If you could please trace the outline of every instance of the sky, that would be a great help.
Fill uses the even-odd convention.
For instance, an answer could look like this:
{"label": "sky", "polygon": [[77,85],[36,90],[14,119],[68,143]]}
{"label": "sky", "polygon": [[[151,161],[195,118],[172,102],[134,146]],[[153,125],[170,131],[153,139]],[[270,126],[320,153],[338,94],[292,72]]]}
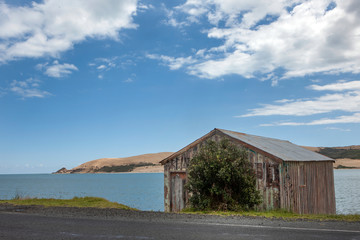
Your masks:
{"label": "sky", "polygon": [[178,150],[215,128],[220,128],[256,135],[287,140],[299,145],[333,147],[359,144],[360,124],[360,0],[182,0],[170,1],[148,0],[48,0],[42,1],[0,0],[0,174],[27,173],[49,173],[64,167],[69,169],[87,161],[109,157],[126,157],[142,154]]}

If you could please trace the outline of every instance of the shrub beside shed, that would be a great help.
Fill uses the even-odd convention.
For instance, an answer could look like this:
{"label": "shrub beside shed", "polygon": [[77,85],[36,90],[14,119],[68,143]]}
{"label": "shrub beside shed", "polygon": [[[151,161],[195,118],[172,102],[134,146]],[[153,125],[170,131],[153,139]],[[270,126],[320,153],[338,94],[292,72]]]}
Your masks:
{"label": "shrub beside shed", "polygon": [[336,214],[333,166],[334,160],[291,143],[292,142],[247,134],[215,128],[215,129],[182,149],[161,161],[164,166],[164,197],[165,211],[170,212],[176,212],[182,210],[186,205],[188,201],[188,194],[184,187],[187,179],[187,168],[192,158],[201,146],[209,140],[218,141],[224,138],[228,139],[234,144],[247,149],[249,159],[256,175],[256,185],[262,196],[263,202],[259,208],[264,210],[279,209],[283,209],[297,213],[304,214]]}

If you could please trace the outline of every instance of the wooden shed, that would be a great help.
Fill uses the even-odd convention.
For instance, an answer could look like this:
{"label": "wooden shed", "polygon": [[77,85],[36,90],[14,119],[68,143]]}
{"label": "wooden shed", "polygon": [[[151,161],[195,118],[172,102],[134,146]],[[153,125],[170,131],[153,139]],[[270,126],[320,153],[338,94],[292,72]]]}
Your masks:
{"label": "wooden shed", "polygon": [[257,187],[263,197],[263,202],[259,208],[268,210],[273,209],[284,209],[302,214],[335,214],[336,210],[335,199],[333,165],[334,160],[322,155],[306,149],[287,141],[219,129],[215,129],[160,162],[164,165],[164,197],[165,211],[170,212],[174,212],[182,210],[186,205],[188,201],[188,194],[184,187],[187,179],[187,168],[192,158],[201,146],[209,140],[219,141],[224,138],[228,139],[233,143],[248,150],[248,156],[256,174],[256,179]]}

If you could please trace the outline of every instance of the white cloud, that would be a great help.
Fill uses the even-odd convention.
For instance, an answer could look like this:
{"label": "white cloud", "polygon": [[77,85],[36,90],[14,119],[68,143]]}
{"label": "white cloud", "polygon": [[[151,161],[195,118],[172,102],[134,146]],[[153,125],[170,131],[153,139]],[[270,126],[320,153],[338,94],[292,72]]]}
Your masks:
{"label": "white cloud", "polygon": [[19,7],[15,7],[8,5],[4,2],[0,2],[0,40],[2,41],[0,47],[0,62],[4,62],[24,57],[28,57],[57,56],[58,54],[71,48],[77,43],[83,41],[87,38],[110,38],[117,39],[119,30],[126,28],[135,28],[136,26],[132,21],[132,17],[136,12],[137,4],[137,0],[124,0],[120,1],[116,0],[96,1],[79,0],[75,1],[71,0],[47,0],[41,3],[34,2],[29,6]]}
{"label": "white cloud", "polygon": [[307,116],[324,113],[343,112],[353,113],[353,115],[343,115],[331,118],[323,118],[307,122],[279,122],[268,124],[262,124],[262,126],[290,126],[313,125],[333,124],[344,123],[360,123],[360,90],[359,81],[351,81],[347,82],[342,81],[335,83],[321,86],[319,85],[312,85],[308,88],[318,91],[337,91],[340,93],[333,93],[310,99],[292,99],[294,100],[284,99],[275,101],[276,104],[264,104],[261,108],[250,109],[251,112],[237,117],[269,116],[275,115],[290,116]]}
{"label": "white cloud", "polygon": [[[113,70],[124,69],[122,70],[127,70],[133,66],[137,65],[138,56],[136,54],[132,55],[125,55],[112,57],[104,58],[97,58],[95,59],[90,63],[88,65],[93,68],[99,79],[102,79],[106,77],[106,72]],[[129,81],[125,80],[122,82],[131,82]]]}
{"label": "white cloud", "polygon": [[22,98],[43,98],[52,94],[48,92],[40,89],[39,90],[40,85],[40,81],[36,79],[30,78],[29,79],[22,81],[13,80],[10,85],[9,91],[10,91],[18,95]]}
{"label": "white cloud", "polygon": [[321,91],[327,90],[330,91],[335,91],[354,90],[360,90],[360,81],[354,81],[346,82],[342,81],[340,82],[339,82],[322,86],[318,85],[313,85],[309,86],[309,88],[314,90]]}
{"label": "white cloud", "polygon": [[167,18],[167,19],[163,21],[164,24],[169,25],[173,27],[181,28],[185,26],[187,26],[190,24],[186,21],[180,20],[178,20],[178,15],[176,10],[171,10],[167,8],[166,7],[163,3],[162,5],[162,10],[164,11]]}
{"label": "white cloud", "polygon": [[[188,15],[187,25],[205,17],[213,27],[207,30],[207,37],[222,40],[223,44],[206,50],[213,52],[213,57],[202,58],[198,55],[195,62],[186,67],[189,73],[203,78],[216,78],[231,74],[236,74],[248,78],[257,77],[274,73],[280,78],[288,78],[317,73],[331,74],[348,72],[349,73],[360,73],[360,13],[360,2],[356,0],[277,0],[273,1],[261,0],[246,0],[242,1],[234,0],[189,0],[184,4],[171,10]],[[175,13],[171,13],[172,17],[176,23]],[[276,69],[283,69],[280,74]],[[176,27],[180,24],[171,24]]]}
{"label": "white cloud", "polygon": [[146,57],[148,57],[150,59],[154,59],[159,60],[164,64],[168,66],[171,70],[176,70],[191,64],[197,61],[190,56],[185,58],[184,57],[180,57],[176,58],[163,55],[151,54],[147,54]]}
{"label": "white cloud", "polygon": [[255,1],[247,0],[240,1],[236,0],[189,0],[184,4],[175,8],[189,15],[189,19],[197,19],[204,15],[208,18],[209,22],[215,25],[218,25],[220,21],[225,21],[227,26],[231,26],[235,24],[239,24],[239,16],[241,16],[241,20],[240,24],[245,27],[253,26],[255,23],[269,15],[277,15],[284,11],[284,7],[291,6],[297,2],[296,0],[279,0],[275,1],[259,0]]}
{"label": "white cloud", "polygon": [[117,57],[103,58],[97,58],[92,61],[94,62],[89,63],[89,66],[94,67],[98,75],[98,79],[103,79],[106,71],[109,71],[120,66],[122,66],[126,64],[124,63],[118,63],[119,61],[119,57],[115,56]]}
{"label": "white cloud", "polygon": [[147,5],[142,3],[139,3],[138,5],[138,9],[143,11],[151,9],[154,9],[154,6],[150,4]]}
{"label": "white cloud", "polygon": [[97,71],[108,71],[116,67],[117,67],[117,65],[118,57],[113,57],[109,58],[98,58],[94,59],[94,62],[90,63],[89,62],[89,66],[95,67]]}
{"label": "white cloud", "polygon": [[324,118],[316,120],[309,122],[280,122],[268,124],[261,124],[261,126],[303,126],[320,125],[335,124],[354,123],[360,123],[360,113],[356,113],[352,115],[337,116],[339,117],[331,118]]}
{"label": "white cloud", "polygon": [[107,68],[106,66],[102,64],[103,65],[98,66],[97,69],[99,70]]}
{"label": "white cloud", "polygon": [[66,63],[62,64],[60,64],[56,59],[51,66],[47,63],[43,64],[38,64],[37,67],[39,69],[45,69],[45,74],[51,77],[55,77],[58,78],[66,76],[72,73],[72,71],[77,71],[78,69],[75,65]]}
{"label": "white cloud", "polygon": [[333,130],[346,132],[350,132],[351,130],[350,129],[346,129],[335,127],[326,127],[325,129],[329,130]]}
{"label": "white cloud", "polygon": [[252,109],[251,108],[250,113],[239,116],[240,117],[265,116],[277,115],[290,116],[306,116],[323,113],[327,113],[335,111],[355,112],[360,111],[360,91],[351,92],[332,94],[326,94],[326,95],[311,99],[297,99],[290,102],[286,102],[283,104],[264,104],[263,107]]}

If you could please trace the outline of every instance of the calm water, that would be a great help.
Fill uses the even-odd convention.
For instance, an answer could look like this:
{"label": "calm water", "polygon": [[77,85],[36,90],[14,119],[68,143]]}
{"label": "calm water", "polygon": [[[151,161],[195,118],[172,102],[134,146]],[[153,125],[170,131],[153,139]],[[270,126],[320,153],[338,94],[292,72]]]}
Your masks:
{"label": "calm water", "polygon": [[348,170],[334,170],[336,202],[337,212],[339,214],[360,214],[360,169],[350,169]]}
{"label": "calm water", "polygon": [[126,173],[124,174],[55,174],[32,174],[10,175],[0,175],[0,199],[11,199],[17,194],[24,196],[43,198],[59,198],[64,199],[76,196],[80,197],[87,196],[92,196],[101,197],[133,207],[143,210],[163,211],[163,173]]}
{"label": "calm water", "polygon": [[[24,196],[43,198],[71,198],[75,196],[96,196],[101,197],[143,210],[163,211],[163,173],[129,173],[127,174],[80,174],[62,175],[40,174],[2,175],[0,175],[0,199],[11,199],[17,194]],[[335,170],[335,187],[336,195],[337,213],[342,214],[360,213],[360,170]]]}

